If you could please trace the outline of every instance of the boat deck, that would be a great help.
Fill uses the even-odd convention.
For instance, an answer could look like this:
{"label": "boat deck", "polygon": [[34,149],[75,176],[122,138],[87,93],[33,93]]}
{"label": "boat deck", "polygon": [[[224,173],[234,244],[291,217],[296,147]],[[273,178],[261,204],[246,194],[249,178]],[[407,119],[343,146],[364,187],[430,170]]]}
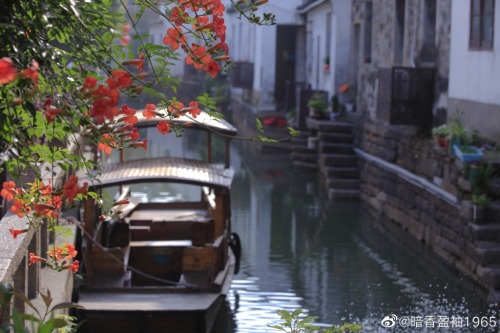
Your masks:
{"label": "boat deck", "polygon": [[170,210],[148,209],[142,209],[140,210],[133,211],[131,215],[127,219],[131,222],[142,220],[148,220],[153,222],[170,221],[207,221],[207,210],[199,209],[176,209]]}
{"label": "boat deck", "polygon": [[141,311],[158,312],[181,311],[206,311],[221,295],[218,293],[190,293],[184,292],[162,293],[132,292],[101,292],[81,293],[78,304],[84,307],[86,311]]}

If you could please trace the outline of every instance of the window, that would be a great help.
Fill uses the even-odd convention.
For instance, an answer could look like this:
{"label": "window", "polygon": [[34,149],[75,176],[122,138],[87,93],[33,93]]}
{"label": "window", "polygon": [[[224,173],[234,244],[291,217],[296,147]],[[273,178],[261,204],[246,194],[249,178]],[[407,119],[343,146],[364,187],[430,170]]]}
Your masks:
{"label": "window", "polygon": [[421,53],[421,60],[425,62],[434,62],[436,58],[436,9],[436,0],[425,0],[424,4],[423,23],[423,41]]}
{"label": "window", "polygon": [[470,48],[475,49],[493,49],[493,38],[494,16],[494,0],[471,0],[470,30]]}
{"label": "window", "polygon": [[325,71],[327,65],[330,66],[330,59],[332,32],[332,14],[330,11],[328,14],[327,12],[326,23],[326,28],[325,49],[325,59],[324,57]]}
{"label": "window", "polygon": [[372,40],[372,23],[373,9],[372,2],[367,2],[365,5],[364,31],[364,45],[363,49],[364,55],[364,61],[365,63],[369,63],[371,62]]}
{"label": "window", "polygon": [[395,23],[394,44],[394,63],[399,64],[403,62],[404,39],[405,31],[405,18],[406,4],[406,0],[397,0],[396,3]]}

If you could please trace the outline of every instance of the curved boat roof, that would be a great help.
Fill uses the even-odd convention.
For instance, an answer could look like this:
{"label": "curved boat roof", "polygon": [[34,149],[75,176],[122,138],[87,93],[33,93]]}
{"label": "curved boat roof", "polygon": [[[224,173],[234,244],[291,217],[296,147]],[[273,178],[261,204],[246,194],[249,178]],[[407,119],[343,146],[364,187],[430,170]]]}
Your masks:
{"label": "curved boat roof", "polygon": [[[171,120],[173,122],[180,125],[186,125],[201,129],[204,129],[227,135],[234,136],[237,134],[237,129],[232,125],[228,122],[222,118],[215,117],[204,111],[203,111],[195,118],[188,114],[185,114]],[[138,127],[156,126],[158,122],[162,120],[166,120],[165,118],[157,117],[153,118],[149,120],[144,117],[141,110],[136,113],[138,120]]]}
{"label": "curved boat roof", "polygon": [[204,186],[230,188],[234,175],[234,171],[230,168],[226,168],[221,164],[213,164],[205,161],[168,157],[152,158],[127,161],[122,163],[112,164],[104,166],[102,173],[99,178],[100,182],[96,182],[93,186],[98,188],[135,183],[154,182],[173,182]]}

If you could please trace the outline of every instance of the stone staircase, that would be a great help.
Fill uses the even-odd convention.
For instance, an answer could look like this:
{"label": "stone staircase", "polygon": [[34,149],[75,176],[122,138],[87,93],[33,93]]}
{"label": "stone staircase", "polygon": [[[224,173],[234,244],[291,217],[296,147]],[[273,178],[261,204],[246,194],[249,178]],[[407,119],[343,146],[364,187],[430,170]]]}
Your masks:
{"label": "stone staircase", "polygon": [[354,152],[354,142],[353,127],[350,123],[334,122],[318,124],[317,132],[318,142],[319,169],[326,179],[328,194],[330,199],[358,199],[360,195],[359,186],[359,171],[357,163],[357,158]]}
{"label": "stone staircase", "polygon": [[332,199],[358,199],[360,195],[359,186],[359,170],[357,164],[357,158],[354,152],[354,142],[353,127],[351,124],[342,122],[308,119],[307,124],[309,129],[308,138],[304,132],[299,138],[292,139],[292,158],[294,168],[306,171],[320,171],[324,177],[329,198]]}
{"label": "stone staircase", "polygon": [[470,250],[465,254],[472,259],[468,261],[470,264],[465,270],[470,272],[472,277],[476,276],[480,284],[488,286],[490,290],[488,301],[492,303],[498,303],[500,299],[500,225],[497,218],[495,221],[491,221],[487,224],[468,223],[468,231],[469,239],[467,239],[466,249]]}
{"label": "stone staircase", "polygon": [[301,132],[299,137],[296,137],[291,140],[292,151],[291,156],[293,168],[296,170],[299,170],[303,172],[317,172],[319,167],[318,162],[318,158],[317,149],[316,145],[312,146],[309,143],[310,140],[307,132]]}

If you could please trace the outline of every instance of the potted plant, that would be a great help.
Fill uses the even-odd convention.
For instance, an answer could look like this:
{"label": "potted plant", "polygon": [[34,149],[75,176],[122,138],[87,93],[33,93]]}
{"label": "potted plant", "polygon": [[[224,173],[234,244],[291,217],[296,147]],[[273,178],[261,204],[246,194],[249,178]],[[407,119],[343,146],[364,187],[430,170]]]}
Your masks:
{"label": "potted plant", "polygon": [[449,146],[448,148],[449,143],[449,139],[450,131],[448,125],[444,124],[439,126],[432,129],[432,135],[435,141],[437,146],[444,149],[448,152]]}
{"label": "potted plant", "polygon": [[483,155],[481,150],[474,146],[470,145],[464,145],[454,144],[453,147],[454,153],[457,158],[463,162],[472,162],[480,160],[482,156]]}
{"label": "potted plant", "polygon": [[473,193],[477,194],[479,193],[483,193],[487,192],[488,188],[488,181],[492,178],[493,170],[493,166],[490,164],[480,164],[480,165],[472,163],[470,166],[469,179],[471,183]]}
{"label": "potted plant", "polygon": [[308,102],[309,112],[310,117],[321,119],[326,117],[326,112],[328,105],[325,96],[322,94],[317,92],[312,95]]}

